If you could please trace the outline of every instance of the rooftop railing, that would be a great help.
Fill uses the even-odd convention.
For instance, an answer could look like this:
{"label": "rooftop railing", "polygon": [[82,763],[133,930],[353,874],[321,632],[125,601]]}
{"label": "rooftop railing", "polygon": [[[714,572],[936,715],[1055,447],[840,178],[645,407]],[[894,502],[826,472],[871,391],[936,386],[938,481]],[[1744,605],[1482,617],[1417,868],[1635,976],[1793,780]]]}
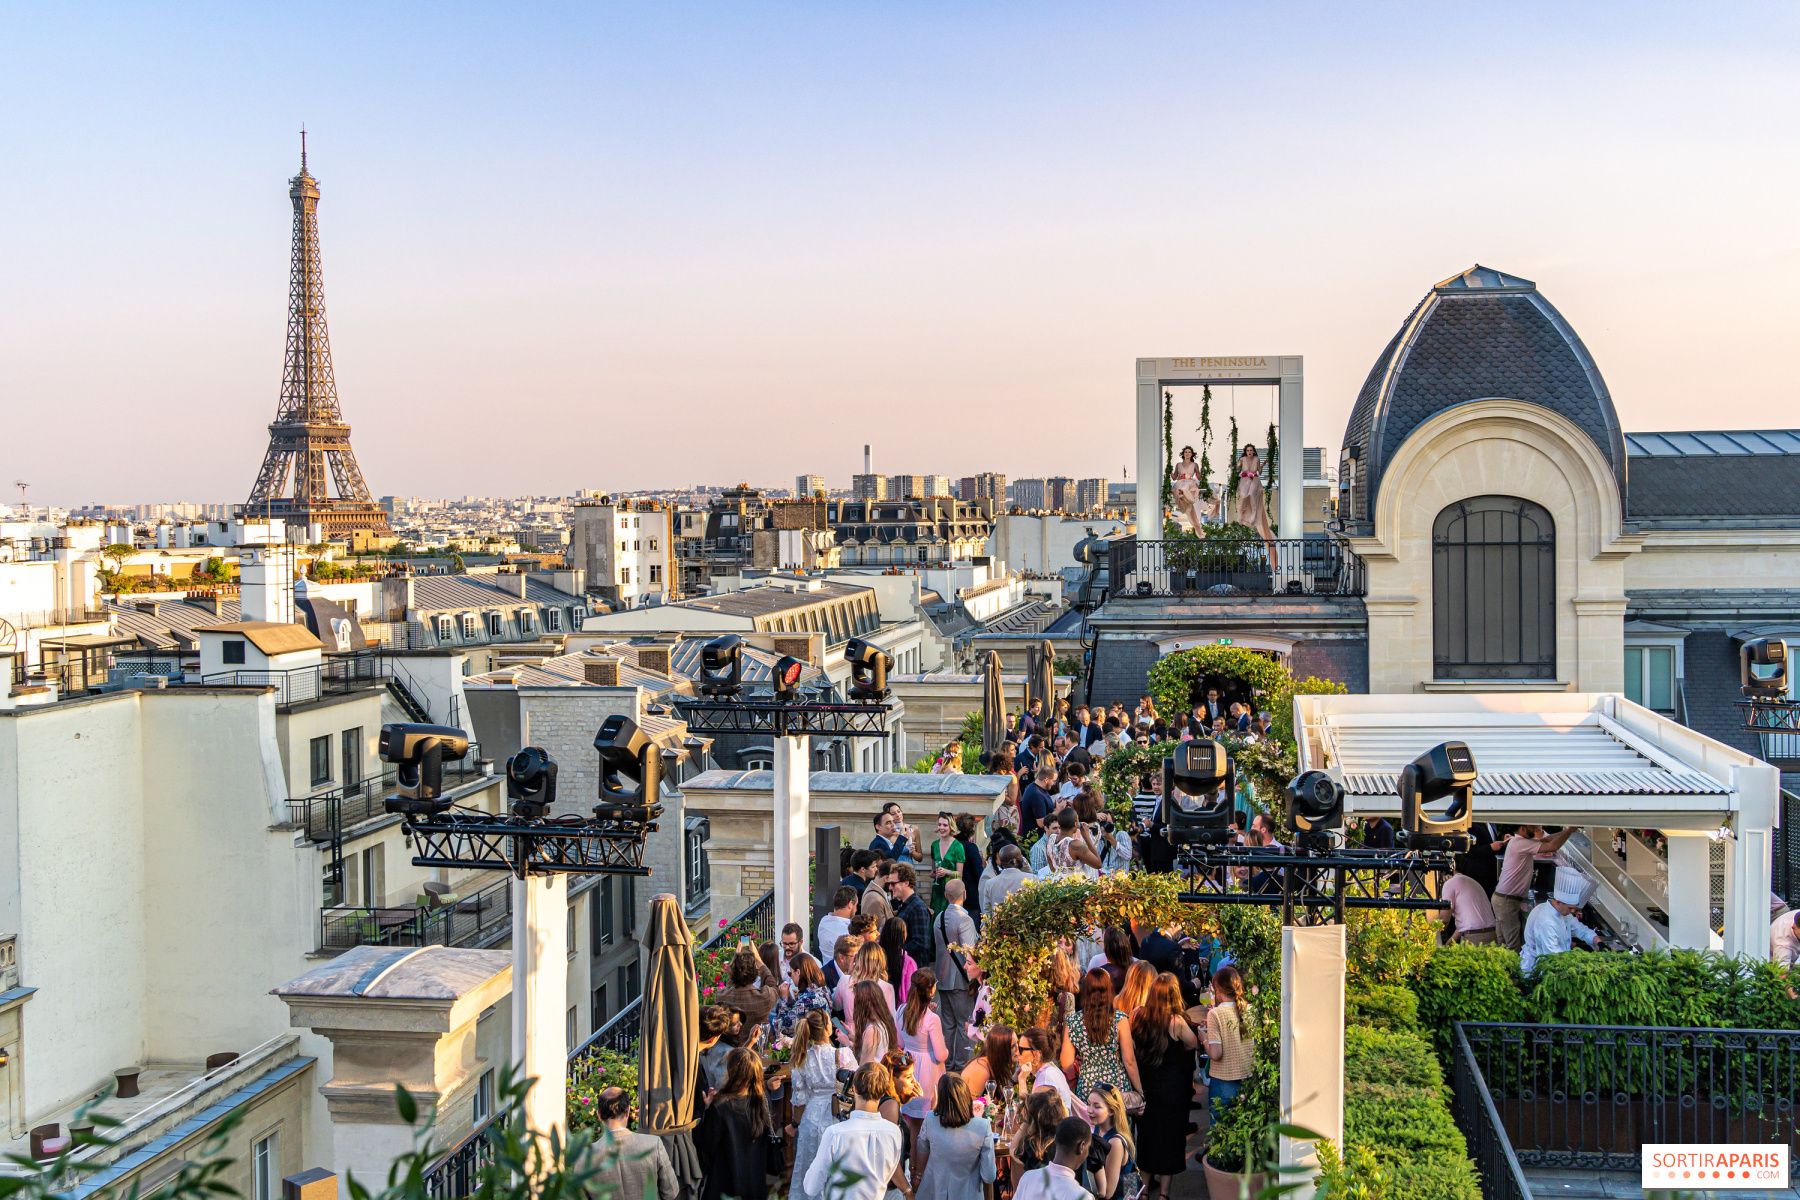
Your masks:
{"label": "rooftop railing", "polygon": [[[302,828],[310,842],[326,843],[342,836],[345,831],[361,823],[386,815],[384,802],[395,786],[396,776],[393,770],[385,770],[380,774],[350,785],[322,790],[311,795],[287,800],[291,820]],[[468,753],[460,759],[445,762],[442,767],[444,786],[450,788],[485,777],[480,765],[479,743],[471,742]]]}
{"label": "rooftop railing", "polygon": [[329,907],[321,909],[319,949],[326,951],[341,950],[363,945],[411,947],[433,945],[480,948],[498,940],[511,929],[511,878],[503,878],[466,896],[414,906],[352,907]]}
{"label": "rooftop railing", "polygon": [[1293,595],[1359,596],[1367,593],[1364,561],[1339,540],[1325,537],[1274,540],[1202,539],[1142,540],[1128,537],[1111,541],[1107,551],[1112,596]]}
{"label": "rooftop railing", "polygon": [[[1456,1070],[1458,1115],[1476,1153],[1485,1140],[1501,1139],[1521,1166],[1638,1171],[1642,1145],[1654,1143],[1788,1144],[1791,1155],[1800,1153],[1800,1030],[1778,1030],[1458,1023]],[[1518,1194],[1504,1188],[1485,1191],[1489,1198]]]}

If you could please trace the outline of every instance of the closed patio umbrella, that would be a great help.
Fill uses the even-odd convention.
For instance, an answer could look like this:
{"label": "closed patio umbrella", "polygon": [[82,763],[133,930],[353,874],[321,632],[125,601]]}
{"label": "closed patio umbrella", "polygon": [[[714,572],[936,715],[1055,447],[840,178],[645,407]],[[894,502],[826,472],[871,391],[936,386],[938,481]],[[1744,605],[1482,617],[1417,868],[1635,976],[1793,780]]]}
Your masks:
{"label": "closed patio umbrella", "polygon": [[1030,693],[1033,698],[1041,698],[1044,702],[1044,712],[1047,719],[1054,713],[1056,700],[1055,667],[1055,654],[1053,644],[1047,638],[1042,641],[1040,649],[1036,652]]}
{"label": "closed patio umbrella", "polygon": [[685,1190],[697,1195],[703,1173],[691,1134],[700,1117],[696,1100],[699,1072],[699,999],[692,954],[692,937],[675,896],[665,893],[654,896],[645,941],[648,964],[641,1008],[639,1043],[639,1128],[663,1139]]}
{"label": "closed patio umbrella", "polygon": [[1000,658],[996,651],[989,650],[984,664],[982,719],[983,747],[986,754],[997,755],[1006,737],[1008,721]]}

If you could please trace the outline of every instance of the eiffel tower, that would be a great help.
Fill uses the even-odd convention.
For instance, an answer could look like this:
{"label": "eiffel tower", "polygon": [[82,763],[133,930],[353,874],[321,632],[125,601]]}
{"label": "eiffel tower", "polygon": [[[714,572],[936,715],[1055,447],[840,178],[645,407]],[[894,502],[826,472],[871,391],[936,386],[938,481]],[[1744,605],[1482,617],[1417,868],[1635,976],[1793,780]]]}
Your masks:
{"label": "eiffel tower", "polygon": [[[282,386],[277,416],[270,426],[271,441],[251,494],[241,511],[244,520],[260,516],[285,518],[291,528],[316,522],[326,538],[344,538],[359,530],[386,536],[391,532],[387,516],[373,501],[350,444],[350,428],[343,418],[337,394],[326,321],[317,217],[318,182],[308,171],[304,130],[301,136],[301,170],[289,183],[294,212],[288,322]],[[327,471],[337,487],[332,496]]]}

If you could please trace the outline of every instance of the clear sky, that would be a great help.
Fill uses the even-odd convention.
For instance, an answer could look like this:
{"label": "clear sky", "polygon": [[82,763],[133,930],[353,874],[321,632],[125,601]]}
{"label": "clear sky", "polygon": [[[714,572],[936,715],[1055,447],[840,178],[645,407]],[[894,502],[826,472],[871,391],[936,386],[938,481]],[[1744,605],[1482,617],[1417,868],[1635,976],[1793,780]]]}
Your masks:
{"label": "clear sky", "polygon": [[1799,426],[1800,9],[1791,4],[1347,4],[745,3],[705,4],[0,5],[0,483],[27,478],[33,502],[243,499],[259,465],[278,394],[298,126],[310,129],[338,383],[363,468],[376,494],[518,494],[742,480],[787,486],[803,470],[844,487],[870,440],[879,470],[1116,476],[1133,459],[1132,360],[1140,355],[1305,354],[1308,444],[1336,445],[1354,392],[1384,343],[1428,285],[1478,261],[1537,280],[1597,355],[1628,429]]}

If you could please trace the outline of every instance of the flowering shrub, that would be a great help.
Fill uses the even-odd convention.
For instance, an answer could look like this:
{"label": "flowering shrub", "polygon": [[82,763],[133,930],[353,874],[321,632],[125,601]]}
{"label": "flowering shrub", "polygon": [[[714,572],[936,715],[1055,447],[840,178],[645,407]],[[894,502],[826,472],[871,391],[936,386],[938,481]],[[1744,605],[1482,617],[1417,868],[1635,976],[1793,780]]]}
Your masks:
{"label": "flowering shrub", "polygon": [[730,986],[729,969],[737,951],[739,938],[756,939],[757,931],[751,923],[730,924],[722,918],[718,923],[721,932],[711,945],[696,945],[693,950],[697,986],[702,1004],[711,1002],[708,998]]}
{"label": "flowering shrub", "polygon": [[639,1062],[635,1051],[628,1054],[605,1048],[596,1048],[581,1070],[571,1072],[567,1089],[568,1122],[570,1129],[595,1129],[601,1125],[596,1110],[599,1094],[610,1087],[620,1087],[636,1097],[638,1093]]}

